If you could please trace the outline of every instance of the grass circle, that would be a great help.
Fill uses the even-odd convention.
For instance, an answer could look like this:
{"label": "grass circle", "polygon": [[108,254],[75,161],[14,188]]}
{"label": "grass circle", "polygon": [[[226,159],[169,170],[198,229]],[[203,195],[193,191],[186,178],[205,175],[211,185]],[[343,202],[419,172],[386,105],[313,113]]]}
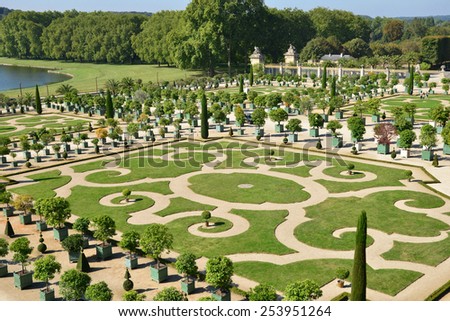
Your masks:
{"label": "grass circle", "polygon": [[214,218],[209,219],[210,226],[206,228],[205,224],[204,224],[198,228],[198,230],[204,233],[218,233],[226,231],[232,228],[233,224],[228,220],[218,217]]}

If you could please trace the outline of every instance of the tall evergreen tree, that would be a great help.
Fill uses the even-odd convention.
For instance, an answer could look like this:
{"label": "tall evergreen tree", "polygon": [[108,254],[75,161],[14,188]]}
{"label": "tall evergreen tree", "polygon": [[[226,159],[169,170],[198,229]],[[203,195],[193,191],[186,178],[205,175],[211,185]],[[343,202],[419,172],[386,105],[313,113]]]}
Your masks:
{"label": "tall evergreen tree", "polygon": [[206,96],[204,92],[203,91],[201,98],[201,136],[203,139],[207,139],[209,136],[209,131],[208,114]]}
{"label": "tall evergreen tree", "polygon": [[113,104],[112,100],[111,93],[108,89],[107,91],[106,98],[106,117],[107,119],[112,118],[114,118],[114,111]]}
{"label": "tall evergreen tree", "polygon": [[325,65],[323,69],[322,82],[321,84],[322,88],[322,89],[326,89],[327,85],[327,66]]}
{"label": "tall evergreen tree", "polygon": [[243,75],[240,75],[239,80],[239,93],[243,93],[243,86],[244,80]]}
{"label": "tall evergreen tree", "polygon": [[335,76],[333,76],[331,80],[331,82],[330,97],[332,98],[336,96],[336,85],[337,77]]}
{"label": "tall evergreen tree", "polygon": [[35,99],[36,111],[38,114],[42,114],[42,106],[39,91],[38,85],[36,85]]}
{"label": "tall evergreen tree", "polygon": [[415,70],[414,66],[411,66],[409,69],[409,74],[410,72],[408,91],[409,95],[413,95],[414,89],[414,78]]}
{"label": "tall evergreen tree", "polygon": [[356,236],[356,242],[355,247],[353,267],[352,278],[351,301],[366,301],[366,286],[367,282],[366,277],[366,250],[367,228],[367,218],[366,213],[363,209],[359,218],[357,227]]}
{"label": "tall evergreen tree", "polygon": [[254,75],[253,66],[251,63],[250,67],[249,76],[249,80],[250,86],[253,86],[254,82]]}

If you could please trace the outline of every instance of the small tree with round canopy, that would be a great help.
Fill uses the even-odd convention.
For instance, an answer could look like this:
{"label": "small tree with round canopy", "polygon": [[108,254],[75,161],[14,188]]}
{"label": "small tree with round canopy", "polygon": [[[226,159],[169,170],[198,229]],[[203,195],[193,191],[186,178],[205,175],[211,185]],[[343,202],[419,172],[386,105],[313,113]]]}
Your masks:
{"label": "small tree with round canopy", "polygon": [[56,257],[53,255],[47,255],[37,259],[34,263],[34,277],[38,280],[44,281],[46,285],[45,292],[50,292],[50,285],[49,281],[55,277],[55,274],[61,272],[61,264],[56,261]]}

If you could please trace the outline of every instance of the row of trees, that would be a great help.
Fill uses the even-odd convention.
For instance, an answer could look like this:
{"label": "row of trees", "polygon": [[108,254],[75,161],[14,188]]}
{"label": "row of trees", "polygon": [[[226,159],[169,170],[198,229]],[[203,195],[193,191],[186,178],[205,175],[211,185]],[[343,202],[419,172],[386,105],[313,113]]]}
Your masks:
{"label": "row of trees", "polygon": [[[138,59],[143,62],[173,64],[182,68],[202,68],[212,74],[218,63],[227,62],[230,71],[233,62],[245,63],[254,46],[259,46],[270,61],[281,61],[285,50],[291,44],[300,49],[306,47],[301,56],[304,61],[332,52],[337,53],[346,51],[357,57],[380,53],[380,48],[392,55],[386,43],[403,41],[403,52],[420,51],[416,40],[427,35],[447,35],[450,28],[448,23],[437,22],[432,18],[416,18],[410,21],[377,17],[373,19],[356,15],[347,11],[317,8],[307,12],[296,9],[280,10],[266,7],[263,0],[192,0],[184,11],[162,11],[149,16],[142,14],[122,14],[107,12],[84,13],[75,11],[55,12],[13,11],[0,21],[0,55],[9,57],[70,60],[117,63],[132,63]],[[376,43],[378,47],[369,47],[369,43]]]}

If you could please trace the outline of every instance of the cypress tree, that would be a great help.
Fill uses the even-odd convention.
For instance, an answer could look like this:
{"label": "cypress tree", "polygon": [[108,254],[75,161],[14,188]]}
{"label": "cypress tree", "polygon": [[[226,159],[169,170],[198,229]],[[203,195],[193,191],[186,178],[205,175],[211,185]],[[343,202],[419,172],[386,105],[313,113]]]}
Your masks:
{"label": "cypress tree", "polygon": [[42,114],[42,108],[40,96],[39,91],[38,85],[36,85],[35,99],[36,109],[37,114]]}
{"label": "cypress tree", "polygon": [[239,82],[239,93],[243,93],[243,84],[244,80],[242,75],[240,75]]}
{"label": "cypress tree", "polygon": [[336,95],[336,83],[337,79],[334,75],[331,80],[331,85],[330,94],[331,98],[335,97]]}
{"label": "cypress tree", "polygon": [[366,286],[367,282],[366,277],[366,250],[367,228],[367,218],[366,213],[363,209],[359,218],[357,228],[353,267],[352,278],[351,301],[366,301]]}
{"label": "cypress tree", "polygon": [[205,94],[203,91],[201,98],[201,135],[202,139],[207,139],[209,136],[209,131],[208,114],[206,98]]}
{"label": "cypress tree", "polygon": [[327,85],[327,66],[325,65],[323,69],[322,82],[322,89],[326,89]]}
{"label": "cypress tree", "polygon": [[106,98],[106,117],[107,119],[112,118],[114,118],[114,111],[113,104],[112,100],[111,93],[108,89],[107,91]]}
{"label": "cypress tree", "polygon": [[253,86],[254,80],[254,76],[253,65],[250,65],[249,80],[250,86]]}
{"label": "cypress tree", "polygon": [[410,74],[409,81],[409,86],[408,91],[409,95],[413,95],[414,89],[414,76],[415,70],[414,66],[411,66],[409,70]]}

